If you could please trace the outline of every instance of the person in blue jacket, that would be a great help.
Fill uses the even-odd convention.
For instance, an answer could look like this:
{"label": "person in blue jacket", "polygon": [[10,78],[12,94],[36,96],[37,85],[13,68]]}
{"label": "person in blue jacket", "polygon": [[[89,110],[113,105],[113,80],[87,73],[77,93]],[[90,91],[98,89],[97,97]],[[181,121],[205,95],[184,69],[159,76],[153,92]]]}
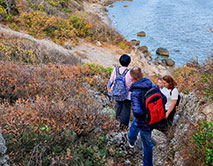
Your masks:
{"label": "person in blue jacket", "polygon": [[[148,125],[148,124],[145,120],[145,111],[144,96],[147,91],[154,86],[158,89],[161,94],[162,94],[157,86],[153,84],[152,83],[148,78],[143,77],[143,73],[139,67],[135,67],[131,69],[130,74],[134,83],[132,85],[130,88],[131,94],[132,107],[134,118],[128,133],[128,137],[129,145],[130,147],[134,147],[135,141],[136,143],[138,133],[140,132],[141,140],[142,140],[143,152],[143,166],[153,166],[153,145],[151,135],[152,131],[152,127]],[[165,105],[166,101],[166,98],[163,94],[163,102]],[[137,90],[140,89],[139,91]]]}

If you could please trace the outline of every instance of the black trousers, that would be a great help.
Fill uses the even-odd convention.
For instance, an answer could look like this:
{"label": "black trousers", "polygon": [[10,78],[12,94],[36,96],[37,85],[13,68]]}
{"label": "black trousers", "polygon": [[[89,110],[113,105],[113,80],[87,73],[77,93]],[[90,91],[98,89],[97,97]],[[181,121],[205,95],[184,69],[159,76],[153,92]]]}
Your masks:
{"label": "black trousers", "polygon": [[172,126],[175,113],[176,113],[176,106],[169,115],[167,119],[167,122],[169,126]]}
{"label": "black trousers", "polygon": [[121,101],[115,101],[117,102],[116,107],[116,119],[119,120],[120,120],[120,125],[123,125],[128,126],[129,124],[130,117],[131,105],[131,100],[125,99],[127,100]]}

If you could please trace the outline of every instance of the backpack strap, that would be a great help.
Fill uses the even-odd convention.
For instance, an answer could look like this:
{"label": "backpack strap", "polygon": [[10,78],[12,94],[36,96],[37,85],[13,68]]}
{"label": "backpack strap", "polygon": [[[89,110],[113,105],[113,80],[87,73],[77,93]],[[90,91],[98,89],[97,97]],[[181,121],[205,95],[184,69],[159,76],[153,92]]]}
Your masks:
{"label": "backpack strap", "polygon": [[154,90],[157,90],[155,89],[157,88],[153,87],[151,88],[146,92],[144,96],[147,96],[148,93]]}
{"label": "backpack strap", "polygon": [[[119,67],[116,67],[116,76],[122,75],[119,73]],[[125,76],[129,70],[127,67],[122,74],[123,75]]]}
{"label": "backpack strap", "polygon": [[127,67],[124,72],[123,71],[122,75],[126,75],[129,70]]}
{"label": "backpack strap", "polygon": [[172,93],[172,92],[174,88],[172,90],[171,88],[170,95],[171,97]]}
{"label": "backpack strap", "polygon": [[136,88],[132,90],[135,91],[143,93],[141,100],[142,104],[142,108],[145,112],[145,96],[148,91],[152,89],[153,88],[146,88],[142,89],[138,88]]}
{"label": "backpack strap", "polygon": [[119,71],[119,67],[116,67],[116,77],[120,75]]}

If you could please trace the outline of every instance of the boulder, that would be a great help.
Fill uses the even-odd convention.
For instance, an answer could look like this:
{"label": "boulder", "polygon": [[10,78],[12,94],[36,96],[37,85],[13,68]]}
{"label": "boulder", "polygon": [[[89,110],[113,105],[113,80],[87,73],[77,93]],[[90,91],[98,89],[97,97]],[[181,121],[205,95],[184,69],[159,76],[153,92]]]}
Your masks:
{"label": "boulder", "polygon": [[213,121],[213,111],[212,113],[213,104],[211,104],[206,106],[202,109],[204,110],[202,112],[205,116],[206,114],[206,119],[205,120],[209,122]]}
{"label": "boulder", "polygon": [[167,49],[163,48],[158,48],[156,52],[158,55],[169,56],[169,51]]}
{"label": "boulder", "polygon": [[161,64],[160,63],[159,60],[159,57],[156,57],[154,60],[154,64],[157,65]]}
{"label": "boulder", "polygon": [[140,41],[134,39],[129,42],[134,46],[136,46],[140,45]]}
{"label": "boulder", "polygon": [[162,64],[168,66],[173,67],[175,64],[175,62],[171,59],[162,59]]}
{"label": "boulder", "polygon": [[5,146],[5,141],[3,137],[2,138],[1,129],[0,127],[0,155],[4,154],[6,152],[7,148]]}
{"label": "boulder", "polygon": [[146,33],[143,31],[140,32],[139,33],[138,31],[137,36],[144,37],[146,36]]}
{"label": "boulder", "polygon": [[1,129],[0,127],[0,165],[3,166],[9,166],[7,163],[8,157],[3,154],[5,154],[7,149],[5,145],[5,141],[3,137],[2,138]]}
{"label": "boulder", "polygon": [[142,47],[138,47],[138,50],[142,52],[143,53],[147,53],[148,51],[148,47],[146,46],[140,46]]}

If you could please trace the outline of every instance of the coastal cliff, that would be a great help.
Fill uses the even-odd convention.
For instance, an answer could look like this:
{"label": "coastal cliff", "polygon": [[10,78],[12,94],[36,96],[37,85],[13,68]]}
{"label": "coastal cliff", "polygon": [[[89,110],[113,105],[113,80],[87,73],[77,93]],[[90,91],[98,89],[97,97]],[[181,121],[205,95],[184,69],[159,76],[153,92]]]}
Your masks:
{"label": "coastal cliff", "polygon": [[22,165],[26,163],[30,165],[129,165],[142,165],[140,141],[134,150],[128,148],[126,136],[127,131],[118,131],[117,123],[114,119],[114,103],[109,100],[106,95],[106,84],[113,66],[119,66],[118,59],[122,53],[128,53],[132,59],[130,67],[137,66],[141,67],[145,75],[155,82],[158,76],[173,74],[179,84],[182,97],[170,139],[158,131],[153,131],[153,138],[157,141],[154,150],[154,165],[166,166],[170,165],[181,166],[208,164],[201,160],[206,153],[202,151],[202,155],[198,157],[194,152],[196,148],[191,142],[192,136],[199,131],[200,120],[212,124],[212,60],[204,66],[194,66],[175,69],[154,62],[149,55],[127,42],[115,29],[110,26],[110,21],[106,13],[105,6],[111,4],[113,0],[90,0],[82,1],[56,0],[39,1],[33,0],[29,1],[21,0],[14,1],[0,0],[1,14],[0,36],[1,74],[1,87],[0,91],[1,103],[0,109],[2,134],[5,139],[8,151],[4,144],[2,154],[6,153],[10,158],[8,163]]}

